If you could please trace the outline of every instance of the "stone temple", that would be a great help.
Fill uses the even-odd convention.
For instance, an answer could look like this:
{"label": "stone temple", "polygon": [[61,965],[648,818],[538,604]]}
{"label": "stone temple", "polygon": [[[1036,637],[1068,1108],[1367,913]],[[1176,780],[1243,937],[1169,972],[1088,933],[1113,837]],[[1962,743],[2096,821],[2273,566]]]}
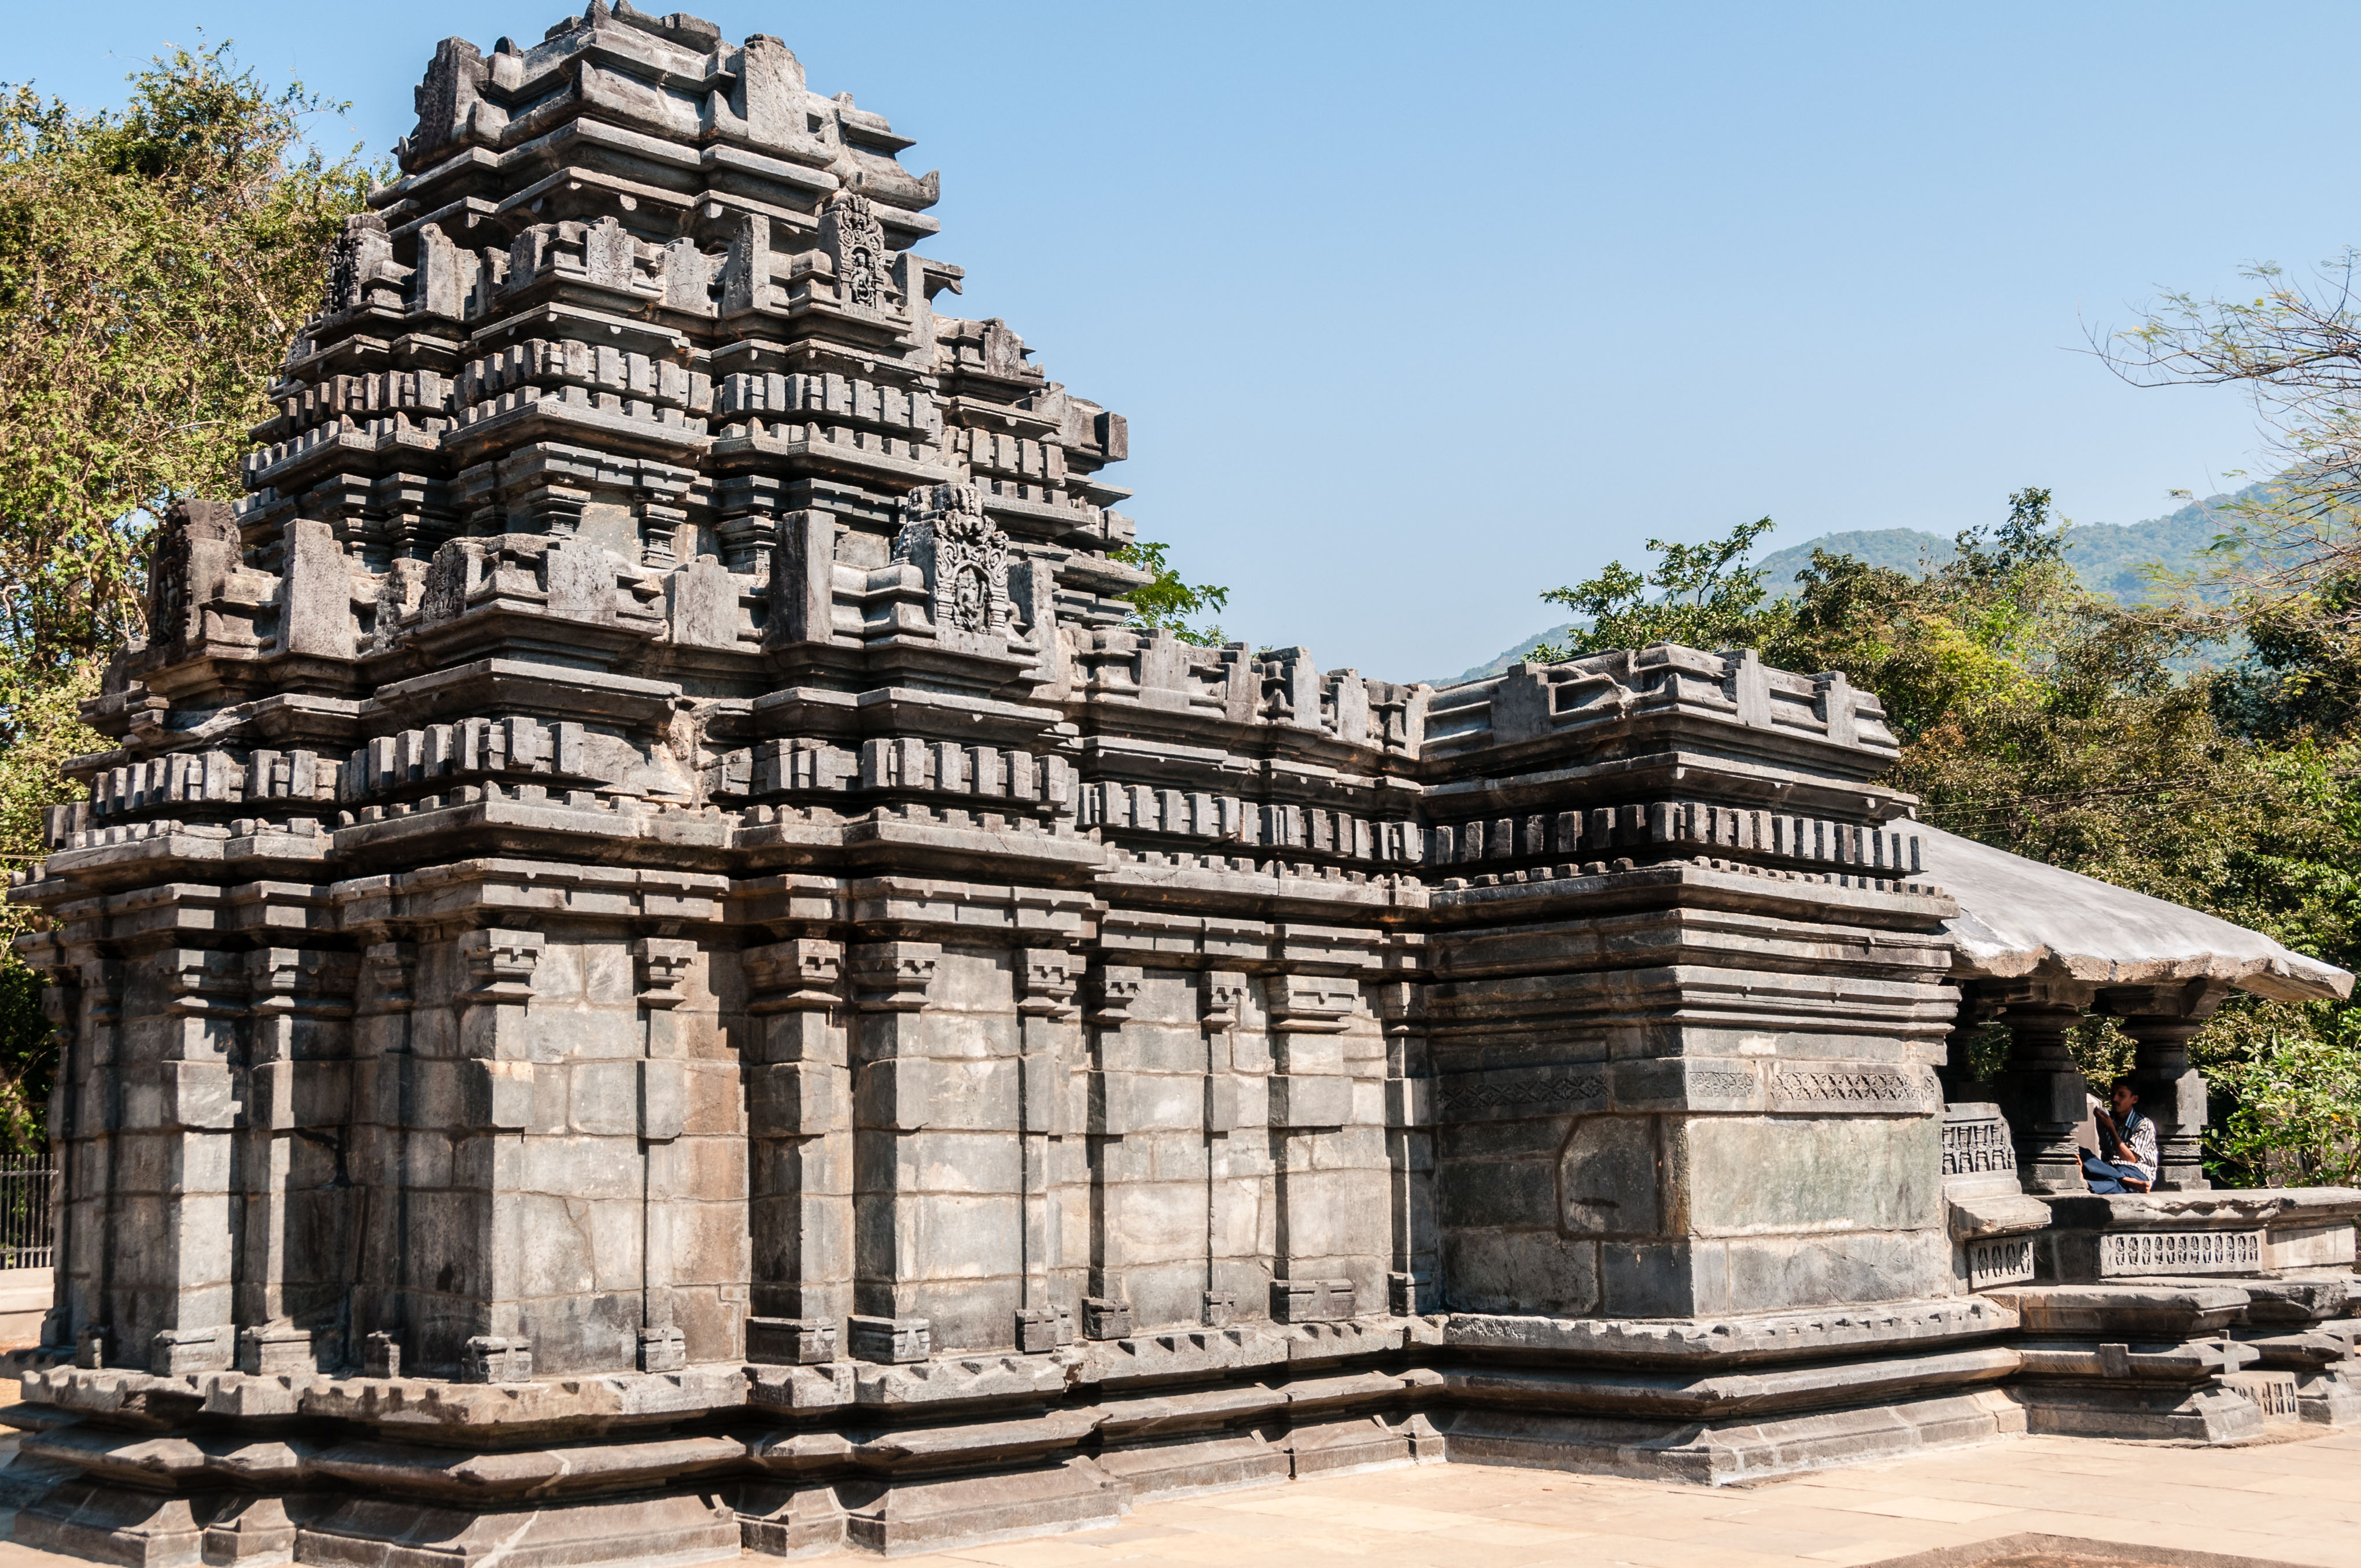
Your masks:
{"label": "stone temple", "polygon": [[[1657,645],[1433,689],[1319,666],[1305,648],[1200,647],[1126,624],[1126,421],[1049,378],[1008,324],[949,313],[962,271],[930,256],[938,188],[881,115],[816,92],[782,42],[599,2],[529,45],[438,47],[393,181],[335,242],[325,300],[291,345],[236,501],[176,508],[156,547],[148,643],[118,660],[88,717],[113,742],[13,895],[47,917],[25,941],[61,1037],[57,1295],[5,1478],[19,1540],[121,1563],[539,1564],[928,1548],[1108,1520],[1141,1499],[1350,1467],[1455,1460],[1726,1481],[2025,1430],[2220,1442],[2361,1417],[2349,1302],[2360,1191],[2210,1191],[2195,1155],[2206,1102],[2185,1041],[2228,992],[2341,997],[2352,978],[2230,926],[1944,836],[1883,782],[1897,751],[1872,694],[1734,654]],[[2074,1166],[2083,1091],[2063,1037],[2087,1014],[2120,1018],[2166,1138],[2158,1192],[2089,1197]],[[2015,1033],[2007,1070],[1979,1082],[1967,1041],[1994,1021]]]}

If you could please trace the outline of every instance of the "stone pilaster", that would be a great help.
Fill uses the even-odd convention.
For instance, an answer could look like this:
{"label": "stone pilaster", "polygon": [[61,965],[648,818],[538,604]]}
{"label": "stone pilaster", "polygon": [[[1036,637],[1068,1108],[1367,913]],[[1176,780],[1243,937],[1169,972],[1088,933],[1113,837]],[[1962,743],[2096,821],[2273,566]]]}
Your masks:
{"label": "stone pilaster", "polygon": [[1019,1129],[1022,1195],[1022,1290],[1016,1333],[1017,1348],[1027,1354],[1050,1349],[1072,1338],[1071,1305],[1058,1301],[1055,1281],[1062,1262],[1062,1235],[1056,1207],[1060,1146],[1073,1131],[1071,1111],[1071,1061],[1078,1043],[1076,996],[1082,966],[1077,957],[1062,948],[1027,948],[1014,954],[1020,1034]]}
{"label": "stone pilaster", "polygon": [[[1341,1142],[1341,1132],[1352,1120],[1352,1081],[1345,1070],[1342,1038],[1358,1001],[1357,986],[1347,977],[1281,972],[1266,977],[1265,988],[1273,1066],[1268,1083],[1268,1134],[1273,1168],[1275,1241],[1272,1261],[1272,1315],[1292,1321],[1351,1316],[1359,1309],[1356,1286],[1344,1272],[1350,1253],[1342,1240],[1356,1222],[1347,1173],[1326,1167],[1320,1156]],[[1376,1194],[1356,1195],[1365,1203]]]}
{"label": "stone pilaster", "polygon": [[469,984],[458,994],[457,1093],[462,1132],[453,1149],[452,1231],[437,1239],[454,1250],[447,1261],[459,1289],[436,1304],[441,1332],[423,1354],[437,1362],[457,1361],[462,1381],[510,1382],[531,1375],[531,1347],[520,1315],[529,1245],[518,1197],[527,1176],[523,1137],[533,1118],[534,1073],[526,1025],[533,978],[545,943],[539,932],[491,929],[464,933],[455,947]]}
{"label": "stone pilaster", "polygon": [[1114,1337],[1129,1331],[1129,1301],[1123,1275],[1129,1260],[1121,1222],[1122,1189],[1129,1173],[1123,1143],[1133,1125],[1132,1090],[1137,1058],[1124,1038],[1145,983],[1145,973],[1137,967],[1101,963],[1093,968],[1090,989],[1087,1119],[1091,1252],[1084,1300],[1084,1332],[1093,1337]]}
{"label": "stone pilaster", "polygon": [[1388,1309],[1397,1315],[1420,1315],[1435,1310],[1442,1298],[1433,1190],[1434,1157],[1431,1100],[1432,1077],[1424,1028],[1424,987],[1414,981],[1390,981],[1378,987],[1378,1001],[1386,1036],[1387,1139],[1389,1174],[1389,1197],[1391,1250],[1388,1286]]}
{"label": "stone pilaster", "polygon": [[642,1296],[638,1365],[645,1372],[675,1372],[686,1365],[686,1338],[674,1320],[672,1298],[675,1262],[687,1238],[676,1223],[675,1204],[684,1197],[680,1140],[686,1129],[686,1075],[675,1011],[686,998],[683,988],[698,948],[690,939],[649,938],[632,942],[644,1034],[639,1088],[639,1127],[642,1164]]}
{"label": "stone pilaster", "polygon": [[750,1358],[792,1362],[831,1359],[853,1302],[853,1162],[844,999],[844,948],[836,941],[801,938],[747,949],[743,958],[750,1018],[748,1064],[752,1254],[753,1262],[749,1343]]}
{"label": "stone pilaster", "polygon": [[[1206,1266],[1203,1320],[1208,1326],[1224,1325],[1237,1314],[1246,1279],[1257,1275],[1251,1233],[1245,1239],[1238,1236],[1241,1179],[1231,1156],[1238,1125],[1242,1087],[1235,1053],[1235,1036],[1251,981],[1245,972],[1212,970],[1202,978],[1202,1022],[1205,1038],[1204,1129],[1206,1144]],[[1248,1296],[1243,1305],[1257,1309],[1264,1305]]]}
{"label": "stone pilaster", "polygon": [[[314,1344],[314,1327],[343,1322],[352,1287],[354,1241],[335,1150],[299,1137],[296,1129],[318,1124],[318,1107],[335,1104],[346,1113],[339,1141],[350,1148],[350,1094],[327,1080],[348,1072],[351,992],[358,966],[347,954],[273,946],[244,954],[249,1015],[237,1188],[243,1210],[236,1307],[239,1365],[247,1372],[317,1372],[324,1345]],[[290,1251],[297,1236],[311,1238],[310,1247]]]}
{"label": "stone pilaster", "polygon": [[43,981],[42,1008],[52,1032],[57,1061],[48,1115],[51,1161],[59,1171],[52,1212],[52,1267],[56,1288],[42,1327],[41,1344],[59,1351],[73,1346],[76,1322],[92,1318],[95,1293],[94,1274],[104,1235],[92,1223],[94,1207],[104,1200],[105,1139],[104,1129],[86,1126],[82,1091],[88,1073],[89,1039],[82,1020],[87,1001],[82,971],[55,936],[42,931],[17,938],[16,954]]}
{"label": "stone pilaster", "polygon": [[[233,1147],[240,1108],[236,1080],[236,1036],[246,1015],[245,981],[236,955],[200,949],[172,949],[159,955],[166,992],[153,1101],[141,1097],[144,1115],[126,1114],[124,1135],[145,1145],[139,1167],[159,1190],[143,1200],[161,1212],[160,1246],[130,1263],[152,1303],[147,1359],[159,1375],[226,1369],[234,1359],[236,1259],[233,1255]],[[124,1344],[117,1351],[128,1360],[134,1348]]]}
{"label": "stone pilaster", "polygon": [[380,939],[364,949],[354,1017],[351,1178],[365,1194],[361,1215],[360,1264],[346,1358],[362,1357],[362,1346],[374,1339],[398,1370],[402,1347],[413,1325],[411,1309],[412,1227],[411,1212],[415,1081],[412,1034],[417,957],[415,943]]}
{"label": "stone pilaster", "polygon": [[860,945],[849,952],[856,1007],[851,1058],[854,1236],[853,1304],[855,1316],[869,1321],[851,1324],[851,1351],[859,1357],[865,1347],[899,1359],[922,1347],[928,1324],[917,1312],[916,1202],[906,1189],[913,1163],[903,1158],[906,1140],[928,1125],[934,1067],[927,1053],[925,1009],[943,958],[939,944],[888,940]]}
{"label": "stone pilaster", "polygon": [[2225,987],[2199,981],[2175,985],[2112,988],[2100,993],[2100,1006],[2118,1018],[2123,1031],[2136,1042],[2134,1079],[2142,1110],[2157,1125],[2159,1160],[2156,1190],[2204,1190],[2213,1186],[2203,1168],[2202,1137],[2209,1109],[2204,1078],[2191,1065],[2187,1045],[2227,995]]}

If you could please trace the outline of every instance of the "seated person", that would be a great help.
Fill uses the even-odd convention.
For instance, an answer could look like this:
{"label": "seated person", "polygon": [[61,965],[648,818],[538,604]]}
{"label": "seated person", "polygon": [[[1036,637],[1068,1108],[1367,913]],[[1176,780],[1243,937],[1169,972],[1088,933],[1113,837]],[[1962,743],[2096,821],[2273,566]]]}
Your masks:
{"label": "seated person", "polygon": [[2158,1163],[2158,1144],[2153,1122],[2137,1109],[2137,1093],[2129,1078],[2117,1078],[2111,1085],[2112,1110],[2101,1107],[2093,1114],[2104,1157],[2084,1149],[2083,1168],[2092,1192],[2101,1194],[2149,1191],[2154,1184]]}

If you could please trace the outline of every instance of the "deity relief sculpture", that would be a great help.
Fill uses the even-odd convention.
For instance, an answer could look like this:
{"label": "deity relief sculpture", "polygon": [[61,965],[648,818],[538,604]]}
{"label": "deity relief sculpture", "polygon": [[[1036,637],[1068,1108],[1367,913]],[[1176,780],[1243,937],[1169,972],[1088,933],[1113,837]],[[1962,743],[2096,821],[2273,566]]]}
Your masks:
{"label": "deity relief sculpture", "polygon": [[913,488],[902,503],[906,521],[895,542],[895,559],[917,565],[926,576],[937,630],[1005,638],[1010,624],[1011,606],[1007,587],[1008,538],[984,513],[977,488],[970,485],[940,485]]}
{"label": "deity relief sculpture", "polygon": [[884,282],[888,263],[884,234],[872,201],[859,194],[840,194],[822,216],[820,236],[822,247],[829,255],[840,282],[841,303],[868,314],[881,313],[884,306]]}

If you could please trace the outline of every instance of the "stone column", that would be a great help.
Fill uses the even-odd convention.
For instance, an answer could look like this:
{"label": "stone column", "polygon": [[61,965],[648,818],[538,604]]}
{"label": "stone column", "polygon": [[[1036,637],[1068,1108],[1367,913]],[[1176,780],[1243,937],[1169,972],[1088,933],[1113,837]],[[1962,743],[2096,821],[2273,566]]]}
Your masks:
{"label": "stone column", "polygon": [[1378,1000],[1387,1041],[1387,1136],[1389,1168],[1389,1207],[1391,1234],[1391,1258],[1389,1277],[1389,1310],[1397,1316],[1419,1316],[1436,1309],[1441,1298],[1435,1222],[1433,1206],[1433,1139],[1428,1094],[1432,1080],[1423,1024],[1424,987],[1416,981],[1392,981],[1379,986]]}
{"label": "stone column", "polygon": [[1071,1132],[1068,1089],[1071,1054],[1075,1047],[1080,959],[1061,948],[1020,948],[1014,954],[1020,1032],[1019,1135],[1022,1218],[1021,1261],[1023,1278],[1016,1340],[1021,1353],[1049,1351],[1074,1337],[1071,1309],[1058,1303],[1052,1279],[1061,1265],[1061,1228],[1054,1194],[1058,1170],[1058,1146]]}
{"label": "stone column", "polygon": [[2202,1135],[2208,1114],[2207,1087],[2202,1075],[2189,1062],[2188,1043],[2227,996],[2227,989],[2201,980],[2180,984],[2113,988],[2100,993],[2100,1003],[2136,1044],[2133,1077],[2142,1110],[2157,1124],[2159,1158],[2156,1190],[2203,1190],[2212,1188],[2202,1164]]}
{"label": "stone column", "polygon": [[352,1178],[363,1192],[361,1256],[350,1317],[350,1332],[358,1341],[346,1351],[365,1376],[399,1376],[404,1340],[416,1329],[411,1306],[412,1194],[410,1130],[414,1090],[411,1030],[417,948],[410,942],[382,939],[366,948],[355,1018],[352,1146],[350,1153]]}
{"label": "stone column", "polygon": [[2002,1014],[2013,1036],[2011,1052],[1997,1088],[1998,1100],[2011,1126],[2021,1179],[2026,1190],[2037,1193],[2076,1193],[2087,1190],[2075,1134],[2085,1109],[2083,1079],[2066,1046],[2066,1036],[2079,1023],[2091,999],[2091,988],[2070,981],[2029,980],[2007,982]]}
{"label": "stone column", "polygon": [[642,1372],[675,1372],[686,1365],[686,1338],[673,1320],[671,1289],[675,1255],[680,1242],[674,1225],[673,1203],[681,1195],[679,1140],[685,1129],[686,1084],[674,1011],[686,998],[683,986],[698,948],[693,940],[650,938],[632,942],[644,1032],[639,1086],[639,1125],[642,1164],[642,1305],[638,1363]]}
{"label": "stone column", "polygon": [[[315,1316],[331,1281],[350,1272],[348,1222],[333,1180],[296,1179],[297,1128],[316,1126],[319,1105],[298,1105],[299,1093],[312,1100],[322,1068],[348,1066],[338,1041],[311,1038],[324,1023],[340,1027],[351,1016],[349,988],[357,972],[346,955],[267,947],[245,954],[249,1012],[244,1115],[237,1185],[243,1208],[242,1251],[237,1290],[238,1365],[245,1372],[306,1376],[320,1366],[313,1329],[293,1321],[296,1305]],[[332,1255],[290,1256],[290,1238],[301,1234],[327,1244]],[[314,1207],[324,1201],[339,1205],[336,1213],[296,1213],[292,1189],[301,1186]],[[336,1097],[316,1095],[322,1105]]]}
{"label": "stone column", "polygon": [[851,1068],[854,1190],[853,1314],[849,1322],[849,1353],[857,1359],[888,1362],[925,1360],[931,1354],[930,1322],[914,1312],[917,1259],[904,1181],[903,1142],[928,1124],[934,1067],[926,1051],[924,1010],[942,958],[936,943],[891,941],[859,945],[850,951],[856,1010]]}
{"label": "stone column", "polygon": [[[234,1356],[236,1263],[233,1249],[233,1146],[240,1107],[235,1076],[237,1027],[246,1015],[244,979],[236,954],[179,948],[160,955],[166,995],[153,1100],[140,1096],[143,1126],[123,1130],[150,1145],[137,1168],[159,1187],[152,1198],[162,1222],[156,1249],[115,1271],[137,1278],[154,1306],[146,1359],[159,1376],[229,1368]],[[134,1346],[117,1347],[126,1361],[137,1352]]]}
{"label": "stone column", "polygon": [[58,1172],[52,1207],[53,1303],[44,1320],[40,1343],[54,1350],[72,1347],[76,1323],[92,1318],[103,1234],[91,1218],[103,1195],[105,1138],[103,1129],[87,1125],[83,1092],[89,1076],[89,1043],[81,1024],[85,997],[81,969],[68,959],[63,944],[51,933],[31,933],[16,939],[17,955],[43,981],[42,1009],[51,1029],[57,1060],[48,1117],[51,1160]]}
{"label": "stone column", "polygon": [[753,1266],[747,1352],[751,1360],[791,1365],[835,1359],[845,1319],[853,1311],[853,1176],[841,944],[805,937],[748,949],[743,959],[752,1039],[748,1058],[752,1255]]}
{"label": "stone column", "polygon": [[1341,1249],[1335,1239],[1352,1227],[1352,1216],[1340,1209],[1345,1193],[1317,1159],[1323,1143],[1352,1120],[1351,1079],[1345,1074],[1341,1039],[1357,998],[1357,987],[1347,978],[1278,972],[1265,978],[1273,1061],[1268,1115],[1276,1219],[1270,1306],[1272,1317],[1284,1321],[1323,1321],[1354,1316],[1359,1305],[1351,1281],[1336,1273]]}
{"label": "stone column", "polygon": [[1093,972],[1087,1110],[1091,1253],[1083,1304],[1083,1334],[1093,1339],[1124,1337],[1131,1332],[1130,1302],[1125,1281],[1126,1259],[1121,1220],[1123,1186],[1129,1174],[1122,1143],[1132,1129],[1132,1080],[1137,1062],[1122,1038],[1146,980],[1140,968],[1100,963]]}
{"label": "stone column", "polygon": [[1204,1124],[1207,1150],[1205,1324],[1217,1327],[1232,1321],[1239,1307],[1240,1277],[1251,1268],[1256,1249],[1251,1230],[1241,1243],[1238,1230],[1237,1178],[1231,1157],[1234,1132],[1237,1126],[1240,1087],[1233,1051],[1234,1038],[1250,981],[1242,971],[1213,970],[1203,975],[1201,1020],[1205,1033]]}
{"label": "stone column", "polygon": [[534,1239],[523,1234],[522,1207],[516,1201],[526,1177],[522,1135],[533,1124],[534,1075],[526,1025],[533,977],[545,943],[539,932],[489,929],[461,935],[455,948],[473,984],[459,995],[459,1070],[463,1134],[455,1143],[453,1165],[454,1197],[474,1220],[444,1239],[458,1255],[450,1258],[466,1300],[445,1305],[455,1325],[468,1328],[456,1357],[462,1382],[509,1382],[531,1376],[532,1353],[520,1316],[527,1251]]}

